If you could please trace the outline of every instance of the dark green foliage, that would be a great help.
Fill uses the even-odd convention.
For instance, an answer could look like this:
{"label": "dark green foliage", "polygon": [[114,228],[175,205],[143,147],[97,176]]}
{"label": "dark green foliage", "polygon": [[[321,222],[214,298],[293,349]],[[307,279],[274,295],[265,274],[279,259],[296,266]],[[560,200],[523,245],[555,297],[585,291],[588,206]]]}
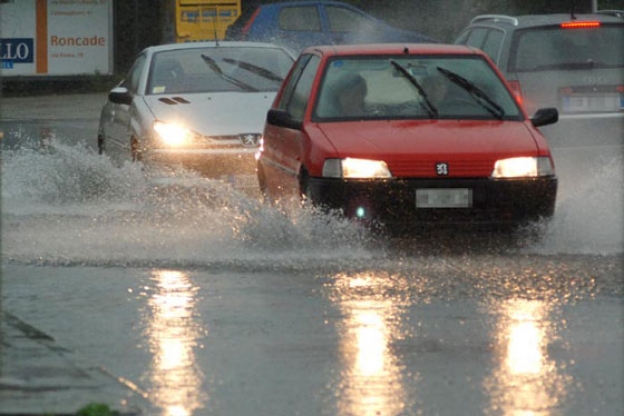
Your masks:
{"label": "dark green foliage", "polygon": [[93,403],[84,407],[77,412],[75,416],[118,416],[119,413],[110,409],[108,405],[99,403]]}

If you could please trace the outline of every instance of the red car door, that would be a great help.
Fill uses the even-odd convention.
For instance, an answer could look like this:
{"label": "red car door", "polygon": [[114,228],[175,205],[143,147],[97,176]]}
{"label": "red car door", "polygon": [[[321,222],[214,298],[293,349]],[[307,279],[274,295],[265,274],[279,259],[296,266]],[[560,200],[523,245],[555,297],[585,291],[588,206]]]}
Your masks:
{"label": "red car door", "polygon": [[265,178],[268,192],[280,197],[284,194],[298,193],[298,180],[306,138],[303,128],[304,118],[312,102],[312,87],[317,76],[320,61],[320,57],[315,55],[307,55],[300,58],[280,92],[275,108],[284,111],[295,126],[278,126],[267,123],[264,134],[264,149],[260,160]]}

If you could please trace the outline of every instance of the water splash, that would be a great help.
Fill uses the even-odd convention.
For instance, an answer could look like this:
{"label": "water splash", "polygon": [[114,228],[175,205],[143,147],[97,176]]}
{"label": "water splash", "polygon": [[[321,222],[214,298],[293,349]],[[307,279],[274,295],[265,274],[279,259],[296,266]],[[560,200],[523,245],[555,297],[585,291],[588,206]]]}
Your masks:
{"label": "water splash", "polygon": [[624,252],[624,229],[623,225],[624,215],[624,166],[622,157],[615,157],[601,167],[586,171],[586,182],[575,182],[574,188],[567,191],[558,201],[555,216],[551,223],[547,225],[542,240],[531,249],[548,254],[556,253],[575,254],[593,254],[606,255]]}
{"label": "water splash", "polygon": [[[83,145],[70,146],[55,143],[46,150],[4,151],[2,170],[2,224],[3,260],[31,264],[70,264],[116,266],[212,266],[258,268],[285,267],[300,268],[339,265],[374,264],[378,259],[386,258],[386,245],[382,238],[341,217],[310,208],[298,207],[288,209],[271,205],[222,181],[207,179],[182,169],[165,172],[147,172],[138,164],[127,164],[120,168],[114,167],[108,158],[102,157]],[[621,158],[591,173],[590,179],[559,199],[555,217],[549,224],[542,224],[541,239],[521,249],[534,253],[589,254],[616,254],[622,252],[623,172]]]}
{"label": "water splash", "polygon": [[125,266],[129,265],[150,267],[165,264],[187,266],[241,265],[268,266],[275,262],[305,265],[306,260],[331,259],[341,262],[371,256],[365,247],[369,236],[365,230],[339,217],[321,213],[313,209],[300,209],[289,212],[262,202],[259,197],[250,195],[222,181],[206,179],[183,169],[163,172],[146,171],[138,164],[127,164],[120,168],[114,167],[108,159],[81,145],[68,146],[55,143],[48,151],[22,150],[4,153],[2,171],[3,215],[2,220],[3,260],[31,263]]}
{"label": "water splash", "polygon": [[85,204],[91,205],[103,202],[123,201],[134,195],[136,190],[141,188],[144,176],[138,166],[129,165],[121,169],[114,169],[109,159],[101,157],[84,145],[70,146],[55,143],[45,148],[37,149],[22,148],[3,152],[2,181],[2,190],[3,210],[13,214],[31,214],[39,210],[43,213],[55,207],[67,210]]}

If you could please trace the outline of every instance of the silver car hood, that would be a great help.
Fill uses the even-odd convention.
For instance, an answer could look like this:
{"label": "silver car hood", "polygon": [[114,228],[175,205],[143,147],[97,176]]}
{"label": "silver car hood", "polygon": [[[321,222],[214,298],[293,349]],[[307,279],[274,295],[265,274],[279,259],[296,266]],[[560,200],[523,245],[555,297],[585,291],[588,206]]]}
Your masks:
{"label": "silver car hood", "polygon": [[220,92],[215,93],[202,93],[144,96],[146,103],[152,112],[155,119],[165,122],[182,124],[199,134],[209,136],[232,135],[244,133],[262,133],[267,113],[276,95],[276,92],[256,92],[250,93]]}

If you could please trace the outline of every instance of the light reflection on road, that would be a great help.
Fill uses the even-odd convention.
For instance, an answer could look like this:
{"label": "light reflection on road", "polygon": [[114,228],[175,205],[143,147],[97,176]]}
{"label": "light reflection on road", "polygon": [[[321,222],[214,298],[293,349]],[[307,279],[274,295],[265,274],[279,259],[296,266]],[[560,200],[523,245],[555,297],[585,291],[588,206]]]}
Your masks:
{"label": "light reflection on road", "polygon": [[343,369],[340,375],[337,409],[339,415],[399,415],[405,408],[406,393],[401,376],[401,364],[392,347],[392,343],[401,337],[401,312],[406,303],[392,296],[393,289],[392,285],[397,283],[385,276],[367,274],[351,275],[341,274],[336,276],[333,284],[331,298],[339,307],[343,315],[343,321],[339,323],[341,327],[340,353],[342,357]]}
{"label": "light reflection on road", "polygon": [[145,316],[147,341],[154,358],[149,371],[143,378],[152,387],[148,388],[150,399],[164,411],[163,416],[190,416],[208,400],[202,389],[203,376],[197,367],[194,350],[197,346],[199,338],[203,335],[198,322],[196,307],[196,293],[198,288],[193,286],[187,274],[183,272],[166,270],[153,271],[152,277],[155,287],[148,301],[148,310]]}
{"label": "light reflection on road", "polygon": [[552,307],[546,301],[514,299],[496,303],[490,313],[498,317],[495,331],[495,366],[491,375],[485,382],[485,388],[491,399],[491,407],[495,414],[501,414],[505,416],[546,416],[557,414],[556,409],[565,401],[571,382],[571,377],[560,371],[559,364],[549,355],[548,348],[556,339],[556,326],[551,317]]}

